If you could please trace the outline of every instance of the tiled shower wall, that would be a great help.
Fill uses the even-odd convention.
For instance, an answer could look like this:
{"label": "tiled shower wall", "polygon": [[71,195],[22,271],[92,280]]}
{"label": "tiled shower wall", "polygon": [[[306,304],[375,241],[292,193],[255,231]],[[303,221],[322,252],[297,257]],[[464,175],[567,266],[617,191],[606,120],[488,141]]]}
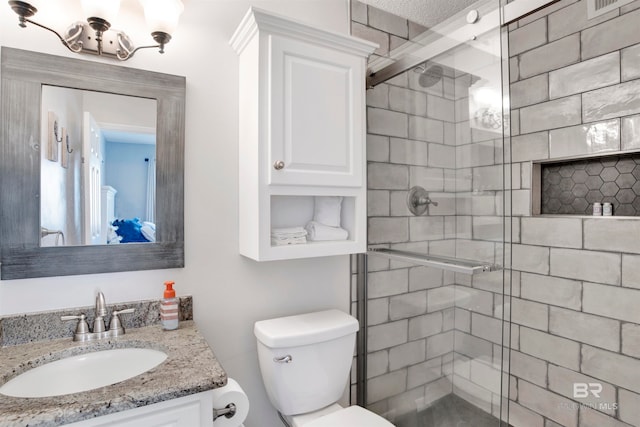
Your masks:
{"label": "tiled shower wall", "polygon": [[[367,140],[369,244],[413,251],[500,263],[502,259],[503,150],[500,134],[470,125],[469,88],[477,81],[468,74],[445,68],[444,76],[436,85],[425,89],[418,84],[418,74],[410,70],[367,91],[368,136]],[[437,399],[453,392],[487,411],[498,415],[500,384],[502,293],[502,272],[486,274],[472,282],[469,277],[424,267],[416,267],[369,255],[368,402],[368,407],[392,420],[406,413],[422,409]],[[411,34],[412,23],[353,0],[353,34],[390,46]],[[406,208],[407,191],[414,185],[422,185],[440,205],[431,208],[428,215],[415,217]],[[500,64],[496,64],[496,75],[500,76]],[[389,54],[382,48],[381,55]]]}
{"label": "tiled shower wall", "polygon": [[[549,8],[521,20],[510,28],[511,101],[513,130],[512,149],[514,171],[520,170],[519,190],[514,192],[514,225],[518,225],[520,244],[513,245],[513,269],[521,276],[519,293],[515,294],[511,305],[514,336],[511,357],[512,391],[509,423],[516,427],[636,426],[640,424],[640,259],[640,219],[584,218],[572,216],[530,216],[531,161],[566,158],[640,148],[640,0],[589,21],[586,16],[586,1],[562,0]],[[587,398],[574,397],[575,383],[597,383],[603,387],[598,399],[590,391]],[[599,133],[606,136],[595,142],[592,136]]]}

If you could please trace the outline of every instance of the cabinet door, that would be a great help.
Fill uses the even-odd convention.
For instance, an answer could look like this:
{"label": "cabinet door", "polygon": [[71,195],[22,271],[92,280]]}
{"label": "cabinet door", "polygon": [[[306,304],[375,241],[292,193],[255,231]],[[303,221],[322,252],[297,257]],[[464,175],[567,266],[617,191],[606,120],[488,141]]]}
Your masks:
{"label": "cabinet door", "polygon": [[357,187],[362,185],[364,131],[364,58],[305,42],[270,35],[270,63],[269,156],[269,184],[336,186]]}

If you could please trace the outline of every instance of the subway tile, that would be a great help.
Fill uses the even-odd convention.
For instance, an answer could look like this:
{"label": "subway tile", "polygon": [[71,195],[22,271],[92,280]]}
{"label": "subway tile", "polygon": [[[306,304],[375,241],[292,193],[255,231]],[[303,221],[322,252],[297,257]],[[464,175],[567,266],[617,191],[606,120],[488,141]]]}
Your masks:
{"label": "subway tile", "polygon": [[395,138],[390,138],[390,162],[394,163],[410,165],[427,166],[428,162],[428,143],[422,141],[418,141]]}
{"label": "subway tile", "polygon": [[413,116],[409,116],[409,122],[408,133],[410,138],[416,140],[426,141],[440,143],[444,143],[444,126],[442,121],[435,120],[423,117]]}
{"label": "subway tile", "polygon": [[517,162],[546,159],[549,157],[549,134],[547,131],[533,133],[517,136],[511,138],[512,146],[512,161]]}
{"label": "subway tile", "polygon": [[604,88],[582,94],[582,114],[584,122],[589,122],[631,115],[640,113],[640,99],[637,95],[640,91],[640,78],[639,79]]}
{"label": "subway tile", "polygon": [[472,358],[472,359],[491,360],[493,350],[493,346],[491,342],[461,331],[456,330],[454,333],[454,341],[453,348],[455,348],[456,352],[465,356]]}
{"label": "subway tile", "polygon": [[[574,398],[574,383],[599,383],[602,387],[599,398],[590,394],[585,398],[579,398],[579,403],[587,405],[593,405],[596,407],[616,402],[616,388],[595,378],[589,377],[568,369],[550,364],[549,367],[549,390],[559,394],[568,398]],[[605,410],[602,406],[604,412],[615,415],[615,410],[611,407]]]}
{"label": "subway tile", "polygon": [[411,241],[439,240],[444,238],[444,221],[442,217],[428,217],[423,216],[419,217],[409,217],[409,236]]}
{"label": "subway tile", "polygon": [[367,302],[368,312],[367,321],[369,326],[385,323],[389,321],[389,298],[376,298],[374,299],[368,299]]}
{"label": "subway tile", "polygon": [[427,311],[430,313],[450,308],[455,306],[455,289],[451,286],[442,287],[431,289],[427,291]]}
{"label": "subway tile", "polygon": [[550,274],[554,276],[595,282],[616,285],[620,285],[621,258],[620,254],[569,249],[563,249],[551,248],[550,257]]}
{"label": "subway tile", "polygon": [[475,216],[472,218],[473,238],[479,240],[483,240],[502,241],[504,234],[504,218],[500,216]]}
{"label": "subway tile", "polygon": [[588,219],[584,221],[584,245],[585,249],[590,249],[621,252],[640,253],[640,222],[634,219],[628,220],[620,219],[616,219],[609,221],[599,221],[596,219]]}
{"label": "subway tile", "polygon": [[386,83],[390,85],[408,88],[409,83],[408,82],[408,72],[404,72],[390,79],[386,80]]}
{"label": "subway tile", "polygon": [[[587,6],[582,2],[578,2],[552,13],[548,17],[548,29],[550,41],[564,37],[571,34],[578,33],[582,30],[608,20],[618,15],[617,9],[606,14],[593,19],[588,19],[587,14]],[[567,3],[565,2],[559,2],[560,5]]]}
{"label": "subway tile", "polygon": [[443,285],[443,271],[440,269],[432,267],[421,266],[417,267],[409,268],[409,287],[410,291],[435,288]]}
{"label": "subway tile", "polygon": [[542,18],[523,26],[509,33],[509,55],[513,56],[539,46],[544,45],[547,41],[547,19]]}
{"label": "subway tile", "polygon": [[406,391],[407,370],[399,370],[393,372],[369,379],[367,383],[367,404],[371,404],[379,401],[388,398]]}
{"label": "subway tile", "polygon": [[621,150],[631,150],[640,149],[640,115],[636,115],[634,116],[626,117],[622,118],[621,135]]}
{"label": "subway tile", "polygon": [[455,114],[454,101],[437,96],[428,94],[426,103],[427,107],[427,116],[433,119],[449,122],[455,122],[456,120]]}
{"label": "subway tile", "polygon": [[549,274],[549,248],[545,247],[516,244],[512,244],[512,268],[515,270],[533,273]]}
{"label": "subway tile", "polygon": [[386,83],[382,83],[372,88],[367,90],[366,95],[366,105],[371,107],[375,107],[385,109],[389,109],[389,87]]}
{"label": "subway tile", "polygon": [[388,364],[389,362],[387,349],[382,351],[373,352],[367,354],[367,379],[375,377],[383,374],[388,372]]}
{"label": "subway tile", "polygon": [[534,77],[518,81],[510,85],[510,107],[513,109],[535,104],[549,100],[549,73],[545,73]]}
{"label": "subway tile", "polygon": [[426,350],[426,344],[425,340],[420,340],[416,341],[412,341],[389,349],[389,367],[390,371],[393,371],[404,368],[411,365],[425,361]]}
{"label": "subway tile", "polygon": [[495,243],[491,242],[459,239],[456,243],[456,255],[458,258],[482,261],[493,263],[495,259],[494,251],[495,249]]}
{"label": "subway tile", "polygon": [[485,142],[462,145],[456,147],[456,167],[461,168],[476,167],[480,166],[493,165],[495,160],[495,146],[493,141],[485,141]]}
{"label": "subway tile", "polygon": [[414,317],[409,320],[408,332],[409,336],[408,340],[416,340],[421,339],[438,334],[443,332],[443,316],[442,312],[437,312]]}
{"label": "subway tile", "polygon": [[614,351],[619,351],[620,347],[620,322],[598,316],[591,315],[575,311],[555,307],[551,307],[549,315],[549,331],[554,334],[577,341],[599,347]]}
{"label": "subway tile", "polygon": [[582,219],[564,218],[530,217],[521,219],[521,242],[525,244],[557,247],[578,248],[582,248]]}
{"label": "subway tile", "polygon": [[622,80],[625,81],[640,78],[640,42],[639,44],[623,49],[621,53]]}
{"label": "subway tile", "polygon": [[549,328],[549,308],[546,304],[542,304],[517,298],[511,298],[511,321],[517,324],[540,330],[547,331]]}
{"label": "subway tile", "polygon": [[428,191],[444,191],[444,179],[443,170],[438,168],[428,167],[411,166],[409,169],[409,187],[420,186],[424,188]]}
{"label": "subway tile", "polygon": [[425,314],[427,309],[427,291],[418,291],[390,297],[389,302],[389,316],[391,321],[403,319]]}
{"label": "subway tile", "polygon": [[608,351],[592,347],[587,345],[583,345],[582,350],[581,372],[635,392],[640,392],[640,360]]}
{"label": "subway tile", "polygon": [[520,55],[518,65],[520,78],[527,78],[545,72],[564,67],[571,64],[579,62],[580,58],[580,34],[574,34],[563,38],[526,52]]}
{"label": "subway tile", "polygon": [[374,51],[375,55],[385,56],[389,54],[389,34],[356,22],[351,22],[351,32],[354,37],[356,37],[373,42],[380,46]]}
{"label": "subway tile", "polygon": [[[575,125],[581,123],[581,119],[582,103],[580,95],[574,95],[572,96],[558,99],[526,107],[520,109],[520,127],[523,134]],[[596,96],[593,96],[594,100],[591,100],[589,105],[593,105],[599,101],[595,100]],[[596,117],[586,121],[593,121],[601,119]]]}
{"label": "subway tile", "polygon": [[445,168],[452,169],[456,167],[455,147],[436,143],[428,143],[428,165],[432,167]]}
{"label": "subway tile", "polygon": [[[583,427],[634,427],[633,426],[619,421],[611,417],[600,412],[585,406],[580,406],[580,426]],[[615,402],[615,400],[602,404],[612,406]]]}
{"label": "subway tile", "polygon": [[517,351],[511,350],[510,357],[510,372],[512,375],[543,387],[546,387],[547,383],[547,362],[545,361]]}
{"label": "subway tile", "polygon": [[368,172],[367,176],[369,189],[394,190],[405,190],[409,188],[409,169],[407,166],[401,165],[382,163],[370,163],[368,166]]}
{"label": "subway tile", "polygon": [[592,123],[552,130],[549,133],[549,142],[550,158],[556,158],[578,156],[597,153],[620,150],[620,123],[619,119],[614,119],[601,122]]}
{"label": "subway tile", "polygon": [[578,370],[580,363],[580,344],[574,341],[552,335],[547,333],[524,327],[520,327],[520,351],[530,355],[573,370]]}
{"label": "subway tile", "polygon": [[425,116],[427,111],[426,94],[408,89],[394,86],[390,86],[389,91],[389,101],[390,109],[414,115]]}
{"label": "subway tile", "polygon": [[475,337],[490,341],[496,344],[502,344],[502,321],[493,317],[483,315],[478,313],[472,312],[471,315],[471,334]]}
{"label": "subway tile", "polygon": [[580,310],[581,306],[582,286],[581,282],[553,277],[526,273],[521,273],[521,297],[527,299],[553,305],[569,308],[576,310]]}
{"label": "subway tile", "polygon": [[350,1],[351,11],[351,20],[358,22],[362,24],[367,25],[367,5],[357,0]]}
{"label": "subway tile", "polygon": [[444,129],[444,144],[453,146],[456,145],[456,127],[454,123],[445,122],[443,123]]}
{"label": "subway tile", "polygon": [[501,392],[501,376],[500,365],[495,365],[476,360],[470,360],[471,373],[470,380],[474,383],[480,385],[494,393],[499,395]]}
{"label": "subway tile", "polygon": [[368,273],[368,297],[372,299],[401,294],[408,292],[408,274],[407,269],[398,269],[396,270],[391,270],[372,272]]}
{"label": "subway tile", "polygon": [[471,312],[460,308],[455,308],[454,311],[455,315],[454,322],[454,329],[457,331],[461,331],[467,333],[471,333]]}
{"label": "subway tile", "polygon": [[640,289],[640,256],[623,254],[622,257],[622,286]]}
{"label": "subway tile", "polygon": [[563,0],[553,4],[549,4],[542,9],[527,16],[521,18],[517,21],[522,25],[525,25],[529,23],[544,17],[556,11],[576,2],[581,0]]}
{"label": "subway tile", "polygon": [[378,244],[385,243],[406,242],[409,238],[408,218],[395,218],[373,217],[368,219],[368,238],[369,244]]}
{"label": "subway tile", "polygon": [[578,407],[570,400],[548,391],[525,381],[519,381],[518,398],[520,404],[536,412],[541,413],[565,427],[578,427]]}
{"label": "subway tile", "polygon": [[408,120],[408,116],[405,114],[393,111],[370,107],[367,110],[368,133],[406,138],[408,135],[407,126]]}
{"label": "subway tile", "polygon": [[510,118],[509,125],[510,123],[511,136],[516,136],[520,134],[520,110],[518,109],[512,109],[510,113]]}
{"label": "subway tile", "polygon": [[509,59],[509,77],[510,83],[512,83],[520,79],[520,57],[518,56],[514,56]]}
{"label": "subway tile", "polygon": [[366,138],[367,158],[368,161],[381,162],[389,162],[389,137],[377,135],[368,134]]}
{"label": "subway tile", "polygon": [[583,310],[584,312],[635,323],[640,323],[640,310],[637,309],[640,305],[640,290],[609,286],[592,283],[583,283]]}
{"label": "subway tile", "polygon": [[371,217],[374,216],[389,216],[389,191],[381,190],[369,190],[367,193],[367,215]]}
{"label": "subway tile", "polygon": [[[432,382],[442,377],[441,360],[440,358],[436,358],[408,367],[407,388],[412,389]],[[424,395],[420,397],[424,398]]]}
{"label": "subway tile", "polygon": [[476,191],[495,190],[499,190],[503,188],[503,165],[495,165],[493,166],[486,166],[473,168],[472,174],[473,190]]}
{"label": "subway tile", "polygon": [[511,427],[544,427],[544,418],[540,415],[520,405],[511,399],[508,403],[509,405],[509,417],[508,422]]}
{"label": "subway tile", "polygon": [[640,31],[638,31],[638,22],[640,22],[640,9],[605,22],[593,27],[586,29],[581,32],[581,37],[582,59],[590,58],[621,49],[635,44],[640,43]]}
{"label": "subway tile", "polygon": [[407,331],[408,321],[406,319],[398,321],[372,326],[368,328],[368,351],[370,352],[392,347],[402,344],[407,343]]}
{"label": "subway tile", "polygon": [[426,345],[426,358],[431,359],[435,357],[441,356],[450,352],[453,350],[453,331],[449,331],[439,334],[433,335],[427,338]]}
{"label": "subway tile", "polygon": [[621,420],[630,423],[637,423],[640,418],[640,395],[623,389],[619,389],[618,400],[619,398],[619,416]]}
{"label": "subway tile", "polygon": [[[428,209],[428,215],[441,215],[452,216],[456,214],[456,204],[457,198],[455,194],[449,193],[442,193],[430,192],[430,198],[439,205],[430,205]],[[445,220],[454,220],[454,218],[445,218]]]}
{"label": "subway tile", "polygon": [[487,316],[493,316],[493,293],[465,286],[455,286],[455,307],[464,309],[483,314]]}
{"label": "subway tile", "polygon": [[531,162],[525,162],[521,163],[521,187],[524,189],[530,189],[531,187],[531,178],[532,180],[531,173],[532,175],[531,166]]}
{"label": "subway tile", "polygon": [[374,7],[368,7],[368,25],[381,30],[387,33],[393,34],[404,39],[408,39],[409,35],[409,29],[407,20],[398,16]]}
{"label": "subway tile", "polygon": [[622,353],[640,359],[640,325],[628,323],[622,324]]}
{"label": "subway tile", "polygon": [[601,56],[559,69],[549,73],[549,96],[553,99],[588,91],[620,83],[620,53],[616,51],[606,55]]}

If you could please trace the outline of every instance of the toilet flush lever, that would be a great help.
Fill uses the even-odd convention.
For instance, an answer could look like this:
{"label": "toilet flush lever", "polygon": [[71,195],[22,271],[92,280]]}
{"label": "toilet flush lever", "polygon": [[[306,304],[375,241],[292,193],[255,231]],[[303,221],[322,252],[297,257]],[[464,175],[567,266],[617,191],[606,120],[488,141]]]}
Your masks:
{"label": "toilet flush lever", "polygon": [[282,357],[277,357],[273,359],[275,361],[273,362],[282,363],[291,363],[292,361],[293,360],[291,355],[287,355]]}

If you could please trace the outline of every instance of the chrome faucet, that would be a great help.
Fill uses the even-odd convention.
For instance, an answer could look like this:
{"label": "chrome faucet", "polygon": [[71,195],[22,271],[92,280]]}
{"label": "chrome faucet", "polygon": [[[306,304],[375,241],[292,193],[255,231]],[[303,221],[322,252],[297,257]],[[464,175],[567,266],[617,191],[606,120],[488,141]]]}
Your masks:
{"label": "chrome faucet", "polygon": [[84,313],[77,315],[61,316],[61,321],[78,320],[73,340],[82,342],[117,337],[125,334],[125,330],[120,319],[119,315],[124,314],[133,313],[135,309],[131,308],[117,311],[116,309],[112,311],[111,319],[109,329],[107,330],[104,318],[107,316],[107,312],[104,294],[99,291],[96,299],[95,312],[95,316],[93,324],[93,332],[90,329]]}

